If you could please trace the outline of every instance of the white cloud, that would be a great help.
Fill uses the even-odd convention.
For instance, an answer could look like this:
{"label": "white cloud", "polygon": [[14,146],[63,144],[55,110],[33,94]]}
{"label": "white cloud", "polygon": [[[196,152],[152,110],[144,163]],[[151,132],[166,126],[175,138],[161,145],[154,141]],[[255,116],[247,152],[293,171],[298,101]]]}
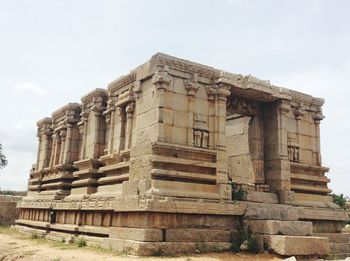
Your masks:
{"label": "white cloud", "polygon": [[17,93],[26,93],[33,94],[37,96],[44,96],[47,94],[47,90],[43,88],[42,88],[36,84],[31,82],[18,82],[14,87],[14,91]]}

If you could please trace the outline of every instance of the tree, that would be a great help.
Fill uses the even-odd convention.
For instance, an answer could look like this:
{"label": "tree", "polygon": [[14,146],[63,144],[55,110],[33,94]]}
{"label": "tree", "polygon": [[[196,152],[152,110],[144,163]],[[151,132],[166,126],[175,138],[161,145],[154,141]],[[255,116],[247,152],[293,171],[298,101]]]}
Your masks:
{"label": "tree", "polygon": [[2,145],[0,142],[0,169],[4,168],[6,166],[8,162],[5,155],[3,153],[2,149]]}

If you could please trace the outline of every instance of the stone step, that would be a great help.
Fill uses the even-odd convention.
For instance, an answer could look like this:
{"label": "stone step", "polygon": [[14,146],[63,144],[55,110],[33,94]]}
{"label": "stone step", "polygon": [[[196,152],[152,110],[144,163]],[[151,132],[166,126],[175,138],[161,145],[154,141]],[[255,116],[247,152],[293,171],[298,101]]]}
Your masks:
{"label": "stone step", "polygon": [[246,220],[244,222],[245,226],[249,227],[250,231],[254,234],[280,235],[301,236],[309,236],[313,234],[313,227],[312,222],[300,221],[289,221],[267,220]]}
{"label": "stone step", "polygon": [[268,250],[274,253],[285,256],[294,256],[292,255],[302,256],[315,255],[324,256],[329,254],[330,248],[329,240],[327,238],[310,236],[296,236],[274,235],[264,235],[264,243]]}
{"label": "stone step", "polygon": [[330,252],[331,254],[344,253],[350,253],[350,243],[330,243]]}
{"label": "stone step", "polygon": [[258,191],[251,191],[253,192],[248,192],[247,197],[247,201],[254,202],[263,203],[278,204],[278,195],[275,193],[264,192]]}
{"label": "stone step", "polygon": [[293,221],[297,221],[299,218],[299,212],[297,207],[295,207],[288,205],[275,204],[259,203],[247,202],[247,207],[246,212],[244,216],[244,219],[249,220],[274,220]]}
{"label": "stone step", "polygon": [[350,245],[350,234],[348,233],[314,233],[315,236],[326,237],[327,237],[332,244],[332,242],[337,243],[349,243]]}

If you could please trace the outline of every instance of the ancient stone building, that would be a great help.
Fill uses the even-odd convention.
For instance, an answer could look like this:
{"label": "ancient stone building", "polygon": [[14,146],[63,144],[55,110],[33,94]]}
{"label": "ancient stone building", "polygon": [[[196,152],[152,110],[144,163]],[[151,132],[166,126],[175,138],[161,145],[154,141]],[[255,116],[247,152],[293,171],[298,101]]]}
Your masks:
{"label": "ancient stone building", "polygon": [[[342,248],[347,235],[341,234],[342,224],[349,217],[333,203],[328,186],[329,180],[325,175],[329,168],[322,166],[320,147],[320,122],[324,118],[322,111],[323,99],[277,86],[249,75],[245,76],[221,71],[210,67],[162,54],[156,54],[149,61],[109,84],[106,89],[97,89],[83,96],[80,103],[71,103],[55,111],[50,118],[44,118],[37,123],[39,141],[37,161],[30,174],[27,196],[18,205],[21,213],[16,226],[23,231],[39,231],[50,239],[67,240],[80,235],[90,244],[138,255],[167,254],[190,252],[200,248],[212,251],[231,249],[232,235],[248,228],[257,238],[261,247],[282,255],[308,255],[347,254],[350,250]],[[248,192],[246,198],[231,198],[237,190]]]}

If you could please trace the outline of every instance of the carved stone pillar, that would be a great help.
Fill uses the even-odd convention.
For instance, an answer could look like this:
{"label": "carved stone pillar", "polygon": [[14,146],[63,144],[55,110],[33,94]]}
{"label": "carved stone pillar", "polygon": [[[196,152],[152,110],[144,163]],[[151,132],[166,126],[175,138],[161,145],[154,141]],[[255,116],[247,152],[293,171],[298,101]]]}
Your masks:
{"label": "carved stone pillar", "polygon": [[321,166],[322,164],[321,154],[320,149],[320,121],[324,119],[324,115],[323,115],[321,110],[313,114],[313,115],[314,120],[315,126],[316,135],[315,133],[316,139],[316,165]]}
{"label": "carved stone pillar", "polygon": [[115,119],[116,115],[115,110],[115,103],[112,97],[109,97],[109,99],[107,103],[107,109],[103,114],[105,118],[106,128],[106,143],[105,154],[112,154],[114,149],[114,137]]}
{"label": "carved stone pillar", "polygon": [[35,169],[36,171],[40,170],[41,167],[40,164],[41,149],[42,145],[42,137],[39,131],[38,131],[37,135],[39,143],[38,145],[37,156],[36,167]]}
{"label": "carved stone pillar", "polygon": [[226,135],[226,105],[227,97],[230,93],[230,92],[227,87],[221,86],[219,84],[219,88],[217,89],[216,104],[216,125],[217,137],[215,147],[219,150],[225,150],[226,146],[225,147]]}
{"label": "carved stone pillar", "polygon": [[216,93],[217,87],[218,86],[214,85],[213,86],[207,87],[207,93],[209,105],[208,111],[209,115],[208,125],[209,129],[209,142],[208,147],[211,149],[215,148],[217,132],[216,115]]}
{"label": "carved stone pillar", "polygon": [[65,141],[64,149],[63,164],[67,164],[72,163],[72,140],[73,124],[71,123],[67,123],[67,127]]}
{"label": "carved stone pillar", "polygon": [[64,129],[60,131],[61,144],[60,149],[59,156],[59,160],[58,164],[63,164],[64,162],[64,157],[66,138],[67,131]]}
{"label": "carved stone pillar", "polygon": [[82,113],[80,114],[81,118],[81,120],[78,124],[79,126],[79,130],[81,139],[80,154],[80,160],[82,160],[86,158],[86,148],[87,136],[88,120],[89,110],[87,109],[83,109]]}
{"label": "carved stone pillar", "polygon": [[198,76],[195,72],[192,76],[192,78],[185,81],[185,87],[187,91],[188,100],[187,117],[187,131],[188,129],[187,138],[187,145],[189,146],[193,146],[194,144],[194,132],[193,128],[194,124],[194,110],[195,96],[200,86],[198,82]]}
{"label": "carved stone pillar", "polygon": [[58,159],[60,152],[60,147],[61,141],[60,137],[59,132],[54,132],[53,136],[52,134],[53,140],[52,151],[50,161],[50,167],[52,167],[57,164],[58,164],[59,159]]}
{"label": "carved stone pillar", "polygon": [[126,106],[126,110],[127,126],[126,135],[125,139],[126,143],[125,147],[129,149],[131,147],[132,141],[132,125],[133,115],[135,108],[135,104],[133,101]]}
{"label": "carved stone pillar", "polygon": [[125,149],[125,144],[126,126],[126,114],[125,107],[119,107],[119,111],[118,111],[120,123],[119,140],[119,152]]}
{"label": "carved stone pillar", "polygon": [[45,131],[43,134],[44,149],[43,154],[43,168],[45,168],[49,166],[50,161],[51,149],[52,143],[52,139],[51,135],[52,135],[51,131]]}
{"label": "carved stone pillar", "polygon": [[168,72],[169,72],[169,68],[167,66],[163,65],[159,65],[156,72],[153,77],[152,81],[153,83],[156,87],[157,100],[158,108],[158,116],[157,114],[159,127],[158,132],[158,141],[165,141],[165,131],[163,111],[165,101],[165,97],[167,89],[171,81],[171,77]]}
{"label": "carved stone pillar", "polygon": [[102,117],[103,106],[102,105],[102,98],[100,97],[96,97],[92,99],[94,104],[91,109],[91,113],[93,113],[93,128],[92,128],[94,132],[93,139],[93,143],[94,149],[93,154],[93,158],[99,158],[101,153],[101,146],[103,146],[105,142],[101,140],[101,135],[102,127],[101,125],[102,121],[101,117]]}

